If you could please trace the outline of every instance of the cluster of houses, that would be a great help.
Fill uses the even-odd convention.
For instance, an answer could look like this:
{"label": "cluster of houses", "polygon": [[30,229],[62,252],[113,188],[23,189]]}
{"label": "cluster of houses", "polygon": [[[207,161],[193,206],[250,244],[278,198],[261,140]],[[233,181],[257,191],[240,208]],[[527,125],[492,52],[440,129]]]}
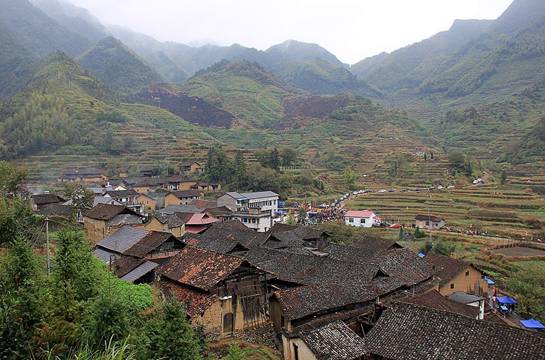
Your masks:
{"label": "cluster of houses", "polygon": [[[228,192],[214,200],[204,200],[203,193],[210,190],[186,183],[182,175],[178,179],[149,177],[130,184],[126,181],[96,192],[94,207],[81,214],[84,229],[94,248],[95,255],[120,278],[133,283],[148,283],[160,290],[164,297],[184,303],[190,322],[212,340],[259,333],[265,328],[273,329],[272,339],[286,360],[328,359],[341,360],[374,359],[541,359],[545,353],[545,336],[507,322],[495,307],[497,291],[490,280],[476,267],[463,261],[436,254],[417,254],[394,241],[373,238],[347,245],[332,243],[329,234],[312,227],[282,224],[274,221],[279,199],[274,192],[237,193]],[[378,217],[371,211],[349,212],[345,216],[346,224],[356,226],[373,226]],[[42,198],[33,197],[38,212],[64,200],[48,194]],[[420,220],[432,227],[436,219],[428,217]]]}
{"label": "cluster of houses", "polygon": [[[373,239],[351,245],[340,245],[330,242],[328,234],[311,227],[275,224],[266,232],[256,232],[238,220],[216,221],[202,233],[186,233],[180,237],[169,232],[150,230],[137,225],[125,225],[95,243],[95,255],[111,268],[118,277],[134,283],[151,283],[166,297],[184,303],[192,324],[201,329],[210,340],[233,337],[271,326],[274,330],[274,340],[285,359],[436,359],[440,358],[467,359],[509,358],[514,359],[538,359],[545,352],[545,337],[540,334],[508,325],[493,307],[495,292],[488,279],[475,267],[465,262],[436,254],[417,254],[393,241]],[[115,219],[139,216],[130,211],[100,212],[93,208],[87,216]]]}

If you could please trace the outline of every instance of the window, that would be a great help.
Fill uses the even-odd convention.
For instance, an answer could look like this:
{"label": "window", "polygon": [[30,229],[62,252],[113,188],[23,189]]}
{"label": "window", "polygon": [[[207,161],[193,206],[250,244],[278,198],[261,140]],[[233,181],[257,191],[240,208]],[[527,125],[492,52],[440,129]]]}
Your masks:
{"label": "window", "polygon": [[454,289],[454,284],[450,284],[450,289]]}
{"label": "window", "polygon": [[352,223],[354,222],[354,218],[349,218],[349,222]]}
{"label": "window", "polygon": [[468,271],[466,271],[465,276],[469,276],[470,272]]}

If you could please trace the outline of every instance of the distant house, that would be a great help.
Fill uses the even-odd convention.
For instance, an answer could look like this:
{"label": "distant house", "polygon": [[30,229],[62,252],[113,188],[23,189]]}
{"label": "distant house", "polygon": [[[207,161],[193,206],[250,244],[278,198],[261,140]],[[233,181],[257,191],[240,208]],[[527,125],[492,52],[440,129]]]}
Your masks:
{"label": "distant house", "polygon": [[105,204],[99,204],[83,214],[84,229],[88,240],[93,243],[96,243],[114,232],[118,229],[126,225],[143,226],[143,216],[136,212],[124,206]]}
{"label": "distant house", "polygon": [[482,295],[488,294],[488,284],[481,272],[471,264],[463,261],[439,254],[430,253],[425,258],[433,267],[438,282],[437,289],[443,296],[448,296],[454,293],[459,292],[471,294]]}
{"label": "distant house", "polygon": [[334,322],[315,328],[301,331],[296,335],[288,338],[284,337],[283,354],[285,360],[319,360],[323,359],[340,360],[363,360],[367,353],[364,340],[345,324],[341,321],[334,321]]}
{"label": "distant house", "polygon": [[378,216],[374,212],[370,210],[358,211],[352,210],[348,210],[344,217],[345,224],[349,226],[370,228],[374,226],[379,225],[380,222]]}
{"label": "distant house", "polygon": [[60,182],[74,182],[93,183],[98,184],[105,183],[108,179],[103,170],[98,169],[94,168],[88,168],[84,169],[69,170],[62,174],[62,176],[57,180]]}
{"label": "distant house", "polygon": [[434,230],[443,228],[445,225],[445,221],[441,218],[436,216],[428,215],[416,215],[415,218],[415,226],[424,229]]}
{"label": "distant house", "polygon": [[184,219],[180,217],[175,214],[167,215],[163,215],[159,213],[152,217],[148,223],[146,223],[145,228],[149,230],[168,232],[172,234],[177,237],[182,237],[186,232],[185,224]]}
{"label": "distant house", "polygon": [[158,286],[166,296],[171,297],[185,304],[187,313],[193,325],[202,327],[206,336],[210,338],[230,337],[235,333],[263,325],[267,322],[267,291],[265,285],[266,274],[241,258],[222,254],[188,245],[168,262],[156,269],[159,279]]}
{"label": "distant house", "polygon": [[156,171],[152,168],[143,168],[139,170],[139,175],[142,177],[151,177],[155,175],[156,173]]}
{"label": "distant house", "polygon": [[198,162],[194,161],[192,162],[182,162],[180,166],[180,168],[181,172],[188,173],[198,173],[202,172],[203,168],[201,164]]}
{"label": "distant house", "polygon": [[53,204],[60,204],[66,201],[66,200],[57,195],[53,194],[38,194],[36,195],[32,195],[31,198],[31,206],[34,211],[38,211],[47,206]]}
{"label": "distant house", "polygon": [[144,211],[147,210],[155,211],[158,207],[158,200],[151,196],[147,194],[138,194],[137,198],[136,199],[136,203],[141,206]]}
{"label": "distant house", "polygon": [[113,272],[122,279],[133,283],[152,282],[154,277],[152,273],[157,266],[166,262],[180,250],[183,248],[184,244],[173,235],[169,233],[153,231],[149,231],[141,228],[136,228],[129,226],[124,226],[109,236],[100,241],[95,248],[95,256],[105,263],[111,266]]}
{"label": "distant house", "polygon": [[194,189],[198,181],[187,177],[182,175],[174,175],[167,178],[165,182],[165,189],[172,191],[176,191],[189,190]]}
{"label": "distant house", "polygon": [[204,182],[200,181],[202,182],[198,182],[191,186],[192,189],[199,190],[205,192],[217,192],[221,190],[221,186],[219,183],[215,182]]}
{"label": "distant house", "polygon": [[199,234],[205,231],[213,224],[220,221],[220,220],[206,213],[195,213],[191,214],[185,213],[177,213],[176,215],[182,219],[185,224],[185,228],[186,232],[195,234]]}
{"label": "distant house", "polygon": [[139,213],[142,213],[142,206],[137,200],[140,194],[133,190],[114,190],[106,192],[105,197],[110,197],[125,206]]}
{"label": "distant house", "polygon": [[273,225],[273,218],[278,208],[279,195],[271,191],[266,191],[262,192],[255,192],[247,193],[229,192],[219,198],[217,202],[219,206],[224,206],[233,211],[232,218],[240,221],[246,226],[259,232],[265,232],[271,229]]}
{"label": "distant house", "polygon": [[165,196],[165,206],[176,205],[187,205],[194,201],[202,198],[202,191],[198,190],[182,190],[178,191],[172,191]]}

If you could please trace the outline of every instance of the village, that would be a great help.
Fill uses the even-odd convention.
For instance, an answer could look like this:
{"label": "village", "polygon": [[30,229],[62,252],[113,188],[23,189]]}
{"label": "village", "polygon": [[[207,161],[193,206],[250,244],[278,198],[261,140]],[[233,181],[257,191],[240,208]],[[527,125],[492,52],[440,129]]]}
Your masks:
{"label": "village", "polygon": [[405,242],[372,236],[350,244],[342,244],[332,240],[334,235],[314,225],[323,223],[361,229],[386,228],[394,232],[415,231],[439,232],[449,227],[445,219],[432,213],[417,214],[411,223],[386,221],[372,209],[361,210],[348,208],[349,201],[365,195],[371,190],[352,191],[330,204],[290,203],[272,191],[240,192],[222,190],[222,184],[202,181],[203,164],[195,161],[181,163],[176,175],[158,176],[144,169],[134,178],[123,172],[110,179],[99,169],[81,169],[67,171],[59,176],[56,185],[74,184],[93,196],[88,206],[78,206],[78,196],[66,200],[60,192],[36,191],[30,198],[33,210],[44,216],[50,231],[63,227],[76,210],[75,219],[94,248],[94,254],[117,277],[134,284],[151,284],[165,298],[182,303],[193,326],[202,330],[208,341],[236,339],[262,344],[276,350],[287,360],[336,359],[340,360],[448,358],[467,359],[540,359],[545,352],[545,326],[536,319],[521,317],[517,311],[518,299],[503,289],[487,271],[469,262],[430,251],[417,251],[405,246]]}

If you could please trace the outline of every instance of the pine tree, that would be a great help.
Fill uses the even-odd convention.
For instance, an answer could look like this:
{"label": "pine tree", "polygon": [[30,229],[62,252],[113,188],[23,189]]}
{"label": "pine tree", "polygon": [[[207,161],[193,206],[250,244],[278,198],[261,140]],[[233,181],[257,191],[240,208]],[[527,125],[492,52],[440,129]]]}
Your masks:
{"label": "pine tree", "polygon": [[191,360],[202,359],[200,345],[195,333],[187,319],[187,316],[180,303],[170,302],[162,305],[158,314],[149,321],[147,332],[147,347],[144,358],[149,359]]}
{"label": "pine tree", "polygon": [[235,182],[237,189],[240,189],[245,187],[246,186],[247,174],[247,169],[244,157],[241,151],[237,151],[237,153],[235,159],[235,165],[234,163],[235,169]]}
{"label": "pine tree", "polygon": [[36,331],[36,327],[43,319],[44,313],[42,309],[45,297],[45,293],[37,257],[33,252],[31,247],[27,241],[18,237],[11,245],[4,263],[0,270],[0,359],[30,358],[33,338]]}

